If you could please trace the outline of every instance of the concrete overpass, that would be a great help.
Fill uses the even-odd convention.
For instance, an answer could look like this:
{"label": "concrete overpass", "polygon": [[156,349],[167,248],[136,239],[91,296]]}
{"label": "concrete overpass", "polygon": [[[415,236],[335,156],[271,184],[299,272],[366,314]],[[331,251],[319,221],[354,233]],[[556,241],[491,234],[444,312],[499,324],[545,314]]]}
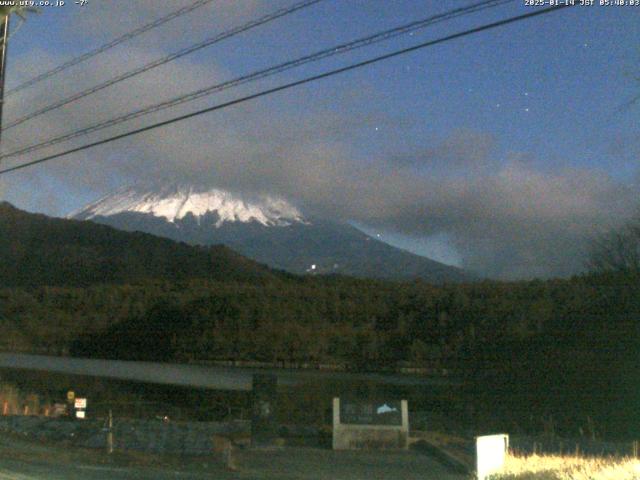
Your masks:
{"label": "concrete overpass", "polygon": [[454,385],[458,383],[448,379],[394,374],[360,373],[325,371],[208,366],[149,362],[91,359],[10,353],[0,353],[0,368],[22,369],[67,374],[82,375],[150,383],[206,388],[220,390],[228,390],[251,391],[253,374],[272,374],[277,377],[278,385],[291,386],[321,380],[368,381],[380,384],[402,386],[437,386]]}

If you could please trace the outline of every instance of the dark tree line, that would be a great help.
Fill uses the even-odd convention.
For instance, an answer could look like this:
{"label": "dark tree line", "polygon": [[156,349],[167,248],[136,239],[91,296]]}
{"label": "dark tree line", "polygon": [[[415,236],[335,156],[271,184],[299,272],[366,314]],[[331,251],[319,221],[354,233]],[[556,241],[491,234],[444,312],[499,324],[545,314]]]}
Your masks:
{"label": "dark tree line", "polygon": [[226,360],[339,364],[355,370],[376,370],[412,365],[440,375],[445,370],[467,379],[469,400],[478,407],[478,422],[496,416],[495,428],[527,424],[526,419],[552,415],[573,434],[587,416],[605,432],[633,434],[639,412],[637,399],[640,314],[640,272],[637,265],[638,229],[633,224],[601,240],[592,257],[594,273],[563,280],[432,285],[421,282],[396,283],[338,277],[298,277],[257,265],[223,248],[198,249],[140,234],[129,234],[98,226],[87,235],[83,223],[33,217],[5,207],[0,222],[0,255],[0,350],[79,355],[108,358],[186,362]]}

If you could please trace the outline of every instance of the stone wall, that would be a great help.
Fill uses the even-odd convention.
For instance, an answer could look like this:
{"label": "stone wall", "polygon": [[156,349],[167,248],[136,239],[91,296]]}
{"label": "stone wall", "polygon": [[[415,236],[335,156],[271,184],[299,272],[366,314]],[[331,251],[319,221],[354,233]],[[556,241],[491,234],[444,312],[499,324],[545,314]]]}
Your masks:
{"label": "stone wall", "polygon": [[[122,450],[135,450],[153,453],[166,453],[188,455],[209,455],[212,451],[214,436],[240,437],[250,435],[250,422],[240,421],[223,423],[215,422],[178,422],[146,421],[123,419],[114,419],[114,448]],[[103,421],[90,419],[81,421],[72,419],[29,416],[10,416],[0,416],[0,431],[10,432],[23,435],[30,438],[67,445],[90,448],[106,448],[106,434]]]}

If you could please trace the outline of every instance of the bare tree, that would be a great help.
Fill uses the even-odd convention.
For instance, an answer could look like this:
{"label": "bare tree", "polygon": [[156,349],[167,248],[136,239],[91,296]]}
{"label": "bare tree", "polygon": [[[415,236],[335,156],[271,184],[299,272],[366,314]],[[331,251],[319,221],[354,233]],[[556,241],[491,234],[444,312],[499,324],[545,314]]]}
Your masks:
{"label": "bare tree", "polygon": [[588,262],[588,267],[591,271],[598,272],[640,272],[640,214],[633,219],[618,229],[609,232],[600,236],[593,241]]}

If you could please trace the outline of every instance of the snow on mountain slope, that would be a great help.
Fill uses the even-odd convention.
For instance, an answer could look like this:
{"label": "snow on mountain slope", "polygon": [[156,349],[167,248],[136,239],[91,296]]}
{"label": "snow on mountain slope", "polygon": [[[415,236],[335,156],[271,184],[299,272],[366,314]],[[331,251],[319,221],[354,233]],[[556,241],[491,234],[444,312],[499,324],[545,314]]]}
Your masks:
{"label": "snow on mountain slope", "polygon": [[246,200],[235,194],[217,189],[198,190],[190,186],[172,186],[161,189],[144,189],[132,187],[124,188],[97,201],[69,215],[69,218],[82,219],[90,219],[100,216],[106,217],[126,212],[143,213],[163,218],[172,223],[190,214],[197,218],[214,212],[219,216],[215,225],[219,227],[226,222],[239,222],[243,223],[256,222],[265,226],[286,226],[295,223],[307,223],[298,209],[283,199],[264,195],[256,197],[252,200]]}
{"label": "snow on mountain slope", "polygon": [[277,269],[297,274],[337,274],[361,277],[406,280],[419,278],[434,282],[461,281],[471,278],[461,270],[397,248],[371,237],[347,223],[325,218],[306,219],[297,208],[276,196],[256,195],[243,196],[217,189],[201,189],[191,186],[156,187],[150,188],[126,188],[89,205],[68,217],[78,220],[89,220],[127,231],[139,231],[193,245],[212,245],[223,244],[244,256]]}

